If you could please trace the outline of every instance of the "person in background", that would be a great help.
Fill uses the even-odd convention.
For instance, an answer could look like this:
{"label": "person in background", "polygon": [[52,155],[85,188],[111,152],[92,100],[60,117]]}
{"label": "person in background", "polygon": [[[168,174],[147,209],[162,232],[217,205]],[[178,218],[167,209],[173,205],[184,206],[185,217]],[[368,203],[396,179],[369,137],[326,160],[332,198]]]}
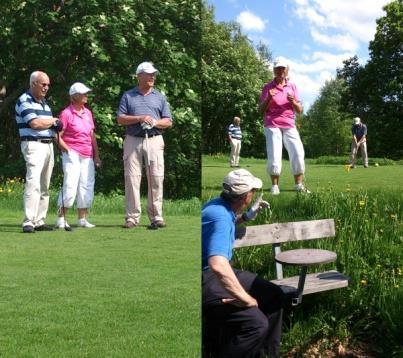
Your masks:
{"label": "person in background", "polygon": [[117,122],[125,127],[126,133],[123,151],[125,186],[126,214],[124,228],[130,229],[139,225],[141,213],[140,190],[143,160],[147,162],[146,171],[148,186],[148,200],[147,211],[150,222],[149,229],[156,229],[166,227],[162,212],[163,196],[164,164],[164,142],[162,134],[163,130],[172,126],[172,117],[168,103],[165,97],[154,88],[156,76],[159,72],[151,62],[144,62],[138,65],[136,72],[138,85],[132,89],[124,93],[121,99],[117,113]]}
{"label": "person in background", "polygon": [[242,132],[240,126],[240,118],[238,117],[234,117],[233,119],[233,123],[229,125],[228,130],[228,140],[230,144],[231,148],[230,157],[230,166],[233,167],[239,167],[240,152],[241,148]]}
{"label": "person in background", "polygon": [[72,207],[77,196],[77,201],[78,227],[91,228],[96,227],[87,220],[88,210],[94,200],[95,166],[100,168],[101,164],[96,137],[93,117],[92,113],[86,106],[88,99],[88,93],[92,90],[82,83],[76,82],[71,86],[69,92],[71,104],[63,110],[60,115],[60,119],[63,124],[63,129],[60,133],[59,138],[59,146],[62,152],[62,163],[64,176],[62,192],[59,193],[58,202],[58,216],[56,224],[56,228],[68,228],[70,227],[66,219],[68,209]]}
{"label": "person in background", "polygon": [[48,75],[41,71],[35,71],[30,76],[30,89],[19,97],[15,107],[17,125],[21,142],[21,149],[26,165],[26,172],[24,198],[24,210],[25,216],[22,227],[24,233],[33,233],[36,231],[50,231],[54,228],[45,224],[49,203],[49,188],[50,180],[54,164],[54,159],[53,140],[55,136],[55,132],[61,129],[60,121],[54,117],[50,108],[45,99],[47,93],[49,89],[50,83]]}
{"label": "person in background", "polygon": [[363,162],[364,168],[368,168],[368,159],[366,139],[367,133],[367,126],[363,123],[359,117],[355,117],[353,121],[352,129],[351,159],[350,157],[351,166],[349,167],[355,168],[356,157],[359,147],[361,150],[361,154]]}
{"label": "person in background", "polygon": [[[262,181],[243,168],[231,172],[224,178],[220,197],[211,200],[205,204],[202,210],[202,307],[203,329],[202,336],[204,353],[210,354],[215,357],[256,357],[259,353],[268,354],[272,357],[278,357],[280,343],[283,308],[286,302],[284,294],[280,287],[266,280],[259,278],[256,274],[234,268],[230,265],[232,259],[236,225],[255,219],[260,211],[269,207],[269,203],[263,200],[261,195],[251,204],[256,191],[262,188]],[[250,210],[244,211],[248,206]]]}
{"label": "person in background", "polygon": [[296,192],[309,193],[303,183],[303,178],[305,170],[304,155],[304,148],[295,124],[295,112],[302,113],[302,106],[299,100],[298,91],[296,86],[288,80],[289,64],[284,58],[280,57],[274,61],[274,80],[264,85],[260,98],[260,103],[259,107],[264,116],[264,128],[266,140],[267,160],[267,169],[272,181],[271,194],[276,195],[280,194],[279,181],[282,168],[282,151],[283,143],[288,153],[295,184]]}

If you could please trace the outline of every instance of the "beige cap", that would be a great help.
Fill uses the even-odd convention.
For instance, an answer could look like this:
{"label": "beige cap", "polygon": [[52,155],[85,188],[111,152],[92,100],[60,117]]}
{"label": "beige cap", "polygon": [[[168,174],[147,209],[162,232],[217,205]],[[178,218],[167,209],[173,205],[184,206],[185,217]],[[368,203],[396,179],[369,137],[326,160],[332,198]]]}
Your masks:
{"label": "beige cap", "polygon": [[288,62],[284,57],[279,57],[274,60],[273,68],[281,67],[285,67],[285,68],[289,67]]}
{"label": "beige cap", "polygon": [[92,91],[92,90],[82,83],[78,82],[76,82],[70,87],[69,91],[69,95],[71,96],[75,94],[86,94]]}
{"label": "beige cap", "polygon": [[159,72],[154,66],[151,62],[144,62],[140,64],[139,64],[136,70],[136,75],[137,75],[141,73],[154,74],[154,73],[159,74]]}
{"label": "beige cap", "polygon": [[359,117],[355,117],[354,120],[353,124],[359,124],[361,121]]}
{"label": "beige cap", "polygon": [[229,194],[241,195],[250,191],[254,189],[261,189],[263,184],[261,179],[255,177],[248,171],[244,169],[239,169],[229,172],[225,177],[223,181],[223,191]]}

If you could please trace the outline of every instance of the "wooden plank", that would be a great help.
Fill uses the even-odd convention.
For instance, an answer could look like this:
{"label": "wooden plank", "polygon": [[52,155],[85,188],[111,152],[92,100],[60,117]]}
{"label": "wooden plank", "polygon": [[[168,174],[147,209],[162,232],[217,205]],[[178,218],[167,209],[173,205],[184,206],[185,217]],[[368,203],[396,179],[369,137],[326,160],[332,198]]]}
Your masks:
{"label": "wooden plank", "polygon": [[[306,277],[304,289],[302,294],[304,295],[331,290],[339,288],[347,287],[349,282],[349,277],[346,276],[334,270],[324,272],[308,274]],[[281,286],[284,292],[289,292],[293,291],[297,289],[298,285],[299,276],[295,276],[291,277],[278,280],[271,280],[271,282]]]}
{"label": "wooden plank", "polygon": [[269,224],[245,227],[243,231],[238,231],[237,236],[242,238],[235,240],[234,247],[236,248],[241,247],[282,243],[292,241],[308,240],[335,236],[335,227],[333,219],[324,219],[322,220],[303,221],[295,222]]}
{"label": "wooden plank", "polygon": [[319,249],[297,249],[293,250],[289,250],[281,252],[274,257],[276,261],[282,264],[294,265],[299,266],[311,266],[315,265],[328,263],[336,261],[337,257],[336,253],[331,251]]}

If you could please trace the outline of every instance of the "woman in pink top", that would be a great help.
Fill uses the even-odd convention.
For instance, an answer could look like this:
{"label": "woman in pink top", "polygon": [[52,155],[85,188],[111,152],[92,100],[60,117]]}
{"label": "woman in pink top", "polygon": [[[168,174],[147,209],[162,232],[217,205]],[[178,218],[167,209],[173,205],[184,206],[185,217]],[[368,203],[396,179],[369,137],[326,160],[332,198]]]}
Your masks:
{"label": "woman in pink top", "polygon": [[95,226],[87,221],[88,209],[90,207],[94,197],[95,170],[95,166],[99,167],[101,163],[99,156],[98,148],[94,130],[94,123],[91,111],[85,106],[88,99],[88,94],[91,90],[82,83],[76,82],[70,88],[69,93],[71,100],[71,104],[62,111],[60,118],[63,124],[63,129],[59,135],[59,145],[62,152],[62,162],[64,175],[63,192],[59,194],[58,203],[59,208],[58,217],[56,224],[56,228],[70,228],[65,218],[68,208],[72,207],[77,196],[78,226],[82,227],[91,228]]}
{"label": "woman in pink top", "polygon": [[299,101],[298,92],[296,85],[288,81],[288,74],[289,66],[285,59],[280,57],[274,61],[274,80],[263,87],[262,93],[260,99],[260,109],[264,115],[264,127],[266,139],[266,146],[268,162],[267,165],[267,171],[271,177],[272,185],[271,192],[274,196],[280,194],[279,183],[279,179],[282,167],[282,151],[283,143],[289,155],[292,170],[295,182],[295,191],[309,193],[302,183],[303,175],[305,171],[304,156],[304,149],[298,132],[295,126],[295,112],[302,113],[302,106]]}

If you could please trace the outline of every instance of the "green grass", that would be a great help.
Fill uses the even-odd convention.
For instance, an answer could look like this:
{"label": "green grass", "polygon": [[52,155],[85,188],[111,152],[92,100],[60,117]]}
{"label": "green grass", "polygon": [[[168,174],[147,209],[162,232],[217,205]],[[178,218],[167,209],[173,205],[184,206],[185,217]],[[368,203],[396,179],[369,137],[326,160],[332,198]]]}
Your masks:
{"label": "green grass", "polygon": [[[293,351],[293,356],[302,356],[313,343],[324,350],[335,341],[354,347],[359,342],[368,342],[376,357],[393,357],[402,353],[401,337],[403,317],[403,262],[402,258],[403,236],[403,227],[401,219],[403,214],[403,190],[399,184],[403,175],[403,166],[397,165],[364,168],[360,167],[347,172],[343,165],[307,164],[306,184],[313,193],[309,195],[298,195],[293,190],[293,182],[288,163],[284,161],[284,169],[280,184],[281,194],[274,197],[269,194],[270,183],[265,170],[265,160],[243,158],[242,165],[264,181],[264,196],[271,204],[272,212],[266,211],[259,216],[253,225],[274,222],[284,222],[328,218],[335,218],[337,237],[282,245],[283,250],[298,247],[315,247],[335,251],[338,256],[336,267],[332,263],[316,269],[321,270],[336,268],[352,278],[348,288],[303,297],[302,305],[290,311],[286,317],[282,345],[283,354]],[[237,250],[235,254],[235,265],[270,279],[275,277],[272,247],[257,247]],[[219,194],[222,178],[231,170],[225,157],[204,157],[202,170],[203,202]],[[298,274],[296,269],[284,267],[285,276]]]}
{"label": "green grass", "polygon": [[[119,207],[119,212],[111,213],[115,201],[123,202],[123,198],[98,198],[90,219],[98,226],[93,229],[76,228],[73,232],[58,231],[27,234],[21,232],[22,211],[11,209],[21,205],[21,188],[13,186],[13,191],[0,197],[0,357],[200,357],[200,204],[194,200],[179,202],[167,202],[166,213],[167,228],[154,231],[147,230],[145,216],[140,227],[132,230],[123,230],[123,206]],[[56,217],[51,209],[47,222],[53,224]]]}

